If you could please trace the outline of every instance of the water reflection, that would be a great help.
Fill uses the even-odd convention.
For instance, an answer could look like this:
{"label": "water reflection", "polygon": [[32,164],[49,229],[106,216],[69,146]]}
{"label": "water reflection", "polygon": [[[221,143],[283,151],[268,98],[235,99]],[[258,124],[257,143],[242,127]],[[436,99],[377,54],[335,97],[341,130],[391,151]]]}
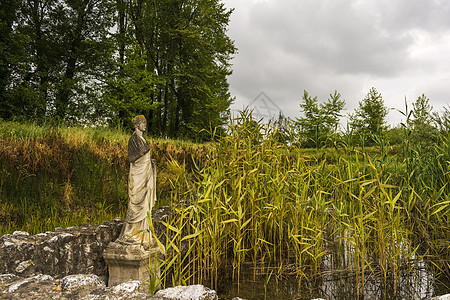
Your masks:
{"label": "water reflection", "polygon": [[227,281],[222,282],[218,289],[220,299],[230,299],[237,296],[250,300],[253,299],[281,299],[285,300],[294,299],[306,299],[323,298],[328,300],[373,299],[388,299],[392,300],[407,299],[429,299],[436,295],[441,295],[450,292],[450,283],[437,280],[433,274],[428,270],[426,263],[422,261],[408,272],[400,272],[396,281],[393,277],[389,277],[385,280],[383,276],[376,276],[367,272],[364,286],[359,289],[356,283],[356,277],[346,272],[333,271],[329,270],[316,278],[305,279],[285,278],[277,281],[274,277],[266,284],[266,276],[259,275],[254,279],[252,267],[248,266],[242,275],[240,285]]}
{"label": "water reflection", "polygon": [[[256,267],[250,263],[245,265],[242,270],[240,283],[222,279],[217,290],[221,299],[230,299],[237,296],[248,300],[255,299],[306,299],[323,298],[329,300],[372,299],[398,300],[403,299],[429,299],[434,296],[450,293],[449,277],[439,278],[433,273],[432,263],[424,260],[425,256],[418,254],[411,241],[407,239],[392,239],[381,247],[372,242],[365,243],[366,252],[357,251],[354,236],[351,232],[344,231],[339,240],[333,240],[331,236],[326,240],[324,247],[329,251],[322,256],[319,265],[319,274],[305,278],[284,277],[277,280],[275,275],[267,282],[267,273],[277,274],[278,268],[271,269],[266,265]],[[283,274],[289,273],[289,268],[285,266],[283,270]],[[365,271],[362,277],[361,270],[362,265]],[[295,266],[291,265],[292,270],[295,270]],[[360,258],[364,254],[364,259]]]}

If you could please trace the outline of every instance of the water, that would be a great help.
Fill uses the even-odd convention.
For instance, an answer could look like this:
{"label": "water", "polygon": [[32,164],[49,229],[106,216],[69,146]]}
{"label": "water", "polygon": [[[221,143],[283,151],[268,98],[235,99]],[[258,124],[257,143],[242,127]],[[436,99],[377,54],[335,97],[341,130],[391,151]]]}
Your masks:
{"label": "water", "polygon": [[[329,300],[343,300],[358,299],[358,289],[355,276],[350,276],[341,272],[330,272],[313,280],[290,278],[284,278],[278,281],[272,277],[266,285],[266,276],[259,275],[254,280],[253,275],[253,271],[251,267],[247,267],[241,277],[241,281],[238,288],[237,282],[225,281],[221,282],[217,290],[220,299],[231,299],[237,296],[248,300],[257,299],[281,299],[285,300],[296,299],[306,299],[323,298]],[[401,274],[395,283],[391,277],[386,281],[380,276],[375,276],[368,273],[366,278],[364,287],[360,290],[363,294],[359,295],[359,299],[386,299],[390,300],[411,299],[429,299],[434,296],[450,293],[450,282],[446,279],[438,279],[423,265],[414,268],[410,273]]]}
{"label": "water", "polygon": [[[386,244],[384,256],[387,260],[387,269],[395,269],[395,274],[389,273],[384,276],[380,266],[380,259],[374,250],[377,246],[371,242],[364,257],[365,273],[362,279],[360,273],[355,271],[355,267],[361,263],[355,253],[359,253],[349,237],[350,233],[344,232],[345,239],[334,241],[330,238],[326,244],[327,253],[321,257],[319,274],[315,276],[306,274],[307,279],[303,277],[285,276],[277,280],[276,275],[279,269],[265,265],[255,266],[251,263],[244,264],[241,270],[239,286],[236,280],[226,279],[226,276],[220,276],[217,290],[220,299],[231,299],[237,296],[248,300],[257,299],[277,299],[290,300],[323,298],[329,300],[376,299],[395,300],[426,299],[450,293],[450,278],[442,275],[434,274],[436,268],[430,268],[434,264],[427,260],[426,256],[417,254],[410,240],[392,241]],[[296,274],[295,265],[289,266],[284,265],[282,274]],[[232,274],[232,270],[228,270],[225,274]],[[395,262],[388,260],[394,258]]]}

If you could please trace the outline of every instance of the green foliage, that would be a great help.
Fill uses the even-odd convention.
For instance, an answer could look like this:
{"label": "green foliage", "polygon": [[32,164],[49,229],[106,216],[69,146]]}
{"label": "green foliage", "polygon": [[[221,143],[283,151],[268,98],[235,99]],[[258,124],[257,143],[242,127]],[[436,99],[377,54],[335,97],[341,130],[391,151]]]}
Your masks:
{"label": "green foliage", "polygon": [[[142,113],[147,117],[150,132],[155,135],[202,140],[209,138],[202,130],[214,128],[223,124],[225,115],[232,100],[228,91],[226,76],[231,75],[230,60],[236,50],[232,40],[225,34],[232,10],[226,10],[219,0],[201,1],[189,1],[167,0],[154,2],[142,1],[131,2],[127,8],[121,11],[122,17],[131,21],[127,27],[124,22],[117,37],[120,49],[118,67],[112,76],[113,80],[106,95],[116,109],[113,117],[121,123],[138,113]],[[148,79],[145,84],[141,77]]]}
{"label": "green foliage", "polygon": [[6,36],[5,59],[9,62],[2,80],[2,96],[0,108],[0,114],[4,119],[33,120],[42,122],[48,119],[76,123],[97,123],[99,116],[104,115],[106,106],[98,100],[104,76],[110,69],[110,62],[113,51],[110,30],[113,25],[114,14],[112,1],[96,1],[35,0],[31,1],[8,1],[13,6],[5,13],[10,21],[6,27],[11,31]]}
{"label": "green foliage", "polygon": [[273,122],[273,126],[275,131],[274,135],[276,138],[278,142],[286,144],[295,142],[295,136],[294,132],[295,130],[293,121],[289,117],[285,117],[280,111],[278,118],[274,121]]}
{"label": "green foliage", "polygon": [[199,1],[179,0],[148,1],[108,0],[103,1],[85,0],[7,0],[1,2],[0,45],[0,117],[6,120],[30,120],[70,124],[103,125],[107,124],[127,126],[130,118],[137,114],[144,114],[149,121],[150,133],[157,136],[204,140],[209,137],[202,131],[224,124],[226,113],[232,101],[226,77],[231,74],[231,59],[236,50],[233,42],[227,35],[227,28],[232,10],[227,10],[220,0]]}
{"label": "green foliage", "polygon": [[410,139],[412,144],[417,149],[422,148],[423,152],[430,152],[432,145],[436,143],[438,136],[437,129],[433,126],[432,117],[432,107],[429,103],[429,99],[423,94],[413,103],[413,108],[411,118],[408,125],[411,131]]}
{"label": "green foliage", "polygon": [[297,128],[297,133],[301,140],[301,144],[306,147],[312,147],[319,148],[325,145],[333,135],[337,133],[337,131],[341,115],[341,112],[345,104],[345,100],[341,99],[341,94],[335,91],[333,95],[332,93],[326,103],[319,103],[317,97],[312,98],[305,89],[300,106],[304,116],[300,118],[296,118],[295,125]]}
{"label": "green foliage", "polygon": [[450,106],[446,106],[448,107],[444,107],[442,112],[440,113],[434,112],[433,115],[434,122],[436,123],[437,127],[442,134],[449,134],[450,132]]}
{"label": "green foliage", "polygon": [[26,116],[33,116],[34,108],[39,100],[39,93],[34,91],[28,83],[14,80],[16,77],[24,75],[24,65],[28,63],[27,51],[28,39],[27,35],[15,29],[16,24],[19,20],[20,10],[20,0],[5,0],[0,3],[0,118],[9,119],[15,116],[25,115]]}
{"label": "green foliage", "polygon": [[147,56],[140,54],[140,47],[136,45],[126,50],[127,54],[124,62],[118,74],[113,74],[107,77],[109,81],[108,88],[103,95],[107,102],[119,112],[125,114],[130,119],[141,112],[144,111],[154,110],[159,104],[153,103],[152,98],[155,92],[155,76],[154,71],[147,68]]}
{"label": "green foliage", "polygon": [[388,113],[388,109],[384,104],[381,94],[380,94],[373,86],[363,100],[359,102],[359,106],[355,111],[355,113],[349,115],[350,120],[349,122],[356,136],[360,136],[363,143],[368,144],[373,144],[375,141],[374,137],[383,135],[387,128],[385,119]]}
{"label": "green foliage", "polygon": [[387,129],[385,136],[387,140],[390,144],[394,146],[394,145],[397,146],[402,144],[404,140],[404,128],[400,125]]}

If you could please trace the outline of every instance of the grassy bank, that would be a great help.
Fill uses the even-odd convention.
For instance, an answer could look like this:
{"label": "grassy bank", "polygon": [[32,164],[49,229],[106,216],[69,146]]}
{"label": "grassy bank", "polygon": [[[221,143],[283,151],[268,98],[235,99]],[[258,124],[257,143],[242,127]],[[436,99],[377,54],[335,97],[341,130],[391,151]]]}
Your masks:
{"label": "grassy bank", "polygon": [[[0,122],[0,235],[18,230],[25,230],[32,234],[52,230],[56,227],[64,227],[78,225],[87,222],[95,224],[124,215],[127,203],[127,189],[128,165],[126,161],[127,149],[127,141],[132,132],[126,132],[101,128],[69,128],[45,126],[37,126],[33,124],[22,124],[11,122]],[[175,180],[178,170],[173,168],[173,163],[169,163],[172,159],[189,170],[194,167],[193,158],[198,164],[202,164],[207,150],[205,146],[186,142],[166,140],[149,140],[153,159],[157,160],[158,176],[158,205],[168,204],[171,186],[171,181]]]}

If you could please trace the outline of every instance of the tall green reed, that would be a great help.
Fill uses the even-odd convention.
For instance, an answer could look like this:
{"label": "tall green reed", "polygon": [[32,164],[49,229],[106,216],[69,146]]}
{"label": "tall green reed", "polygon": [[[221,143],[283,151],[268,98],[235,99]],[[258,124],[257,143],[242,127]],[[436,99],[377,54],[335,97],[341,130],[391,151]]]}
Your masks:
{"label": "tall green reed", "polygon": [[[173,185],[172,202],[176,212],[173,221],[169,224],[166,248],[171,249],[168,253],[164,270],[165,274],[172,274],[165,280],[165,285],[199,282],[208,278],[210,285],[216,287],[219,279],[228,269],[232,280],[239,282],[245,266],[251,263],[254,272],[272,274],[266,265],[278,268],[277,276],[282,276],[283,268],[294,270],[296,275],[306,279],[319,275],[325,267],[324,258],[334,249],[341,249],[334,254],[349,274],[354,275],[360,296],[364,293],[366,278],[371,274],[380,275],[386,280],[396,280],[405,267],[412,269],[425,256],[418,251],[421,242],[417,229],[420,225],[425,233],[430,231],[429,224],[439,224],[440,233],[436,237],[448,232],[448,202],[422,196],[416,192],[414,186],[406,186],[402,180],[406,175],[393,173],[401,162],[394,159],[389,146],[383,142],[383,148],[376,151],[368,148],[364,151],[342,146],[331,156],[332,160],[328,162],[326,153],[320,157],[305,155],[303,150],[293,145],[282,144],[273,136],[277,133],[273,128],[253,119],[251,113],[243,112],[229,127],[228,135],[219,138],[210,151],[204,167],[196,170],[195,175],[189,179],[184,175],[183,184]],[[434,196],[441,199],[447,193],[443,190]]]}

